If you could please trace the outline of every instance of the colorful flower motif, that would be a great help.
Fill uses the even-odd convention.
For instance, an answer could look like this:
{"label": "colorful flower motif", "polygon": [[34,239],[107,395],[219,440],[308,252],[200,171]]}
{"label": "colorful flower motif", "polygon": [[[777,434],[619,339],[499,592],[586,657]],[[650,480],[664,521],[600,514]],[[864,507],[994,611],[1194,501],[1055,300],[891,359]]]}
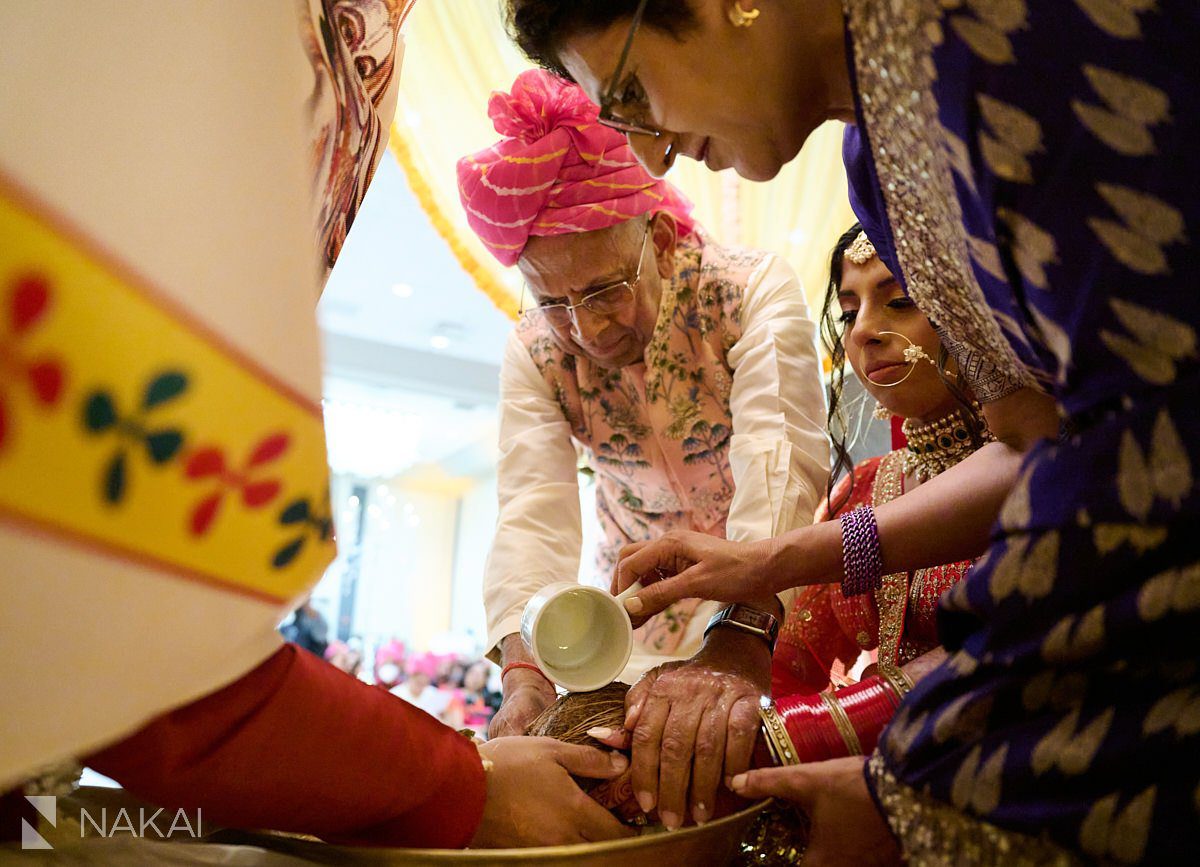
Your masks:
{"label": "colorful flower motif", "polygon": [[178,454],[184,443],[184,433],[177,428],[169,427],[151,429],[145,419],[146,414],[179,397],[189,386],[187,375],[178,371],[166,371],[153,377],[147,386],[138,410],[124,417],[119,414],[114,397],[106,390],[94,390],[85,400],[83,406],[83,424],[89,433],[100,434],[112,430],[119,440],[117,449],[107,463],[102,479],[102,496],[109,504],[116,505],[123,499],[127,485],[129,452],[143,446],[148,457],[154,465],[164,465]]}
{"label": "colorful flower motif", "polygon": [[290,439],[287,433],[276,433],[262,439],[252,450],[239,469],[234,469],[229,466],[224,453],[219,447],[207,447],[194,451],[186,460],[184,472],[187,479],[196,480],[216,477],[218,488],[198,502],[192,512],[189,523],[190,532],[197,536],[205,535],[211,527],[227,494],[232,491],[240,493],[242,503],[249,509],[261,508],[274,500],[282,489],[282,482],[277,478],[255,478],[255,471],[267,464],[279,459],[289,447]]}
{"label": "colorful flower motif", "polygon": [[[10,279],[8,297],[8,311],[6,326],[0,337],[0,383],[25,381],[36,401],[44,407],[51,407],[57,404],[65,388],[65,374],[62,364],[51,356],[27,357],[18,350],[18,343],[45,318],[52,299],[50,287],[46,278],[36,274],[15,275]],[[9,421],[6,394],[0,390],[0,452],[8,441]]]}
{"label": "colorful flower motif", "polygon": [[324,508],[318,512],[308,497],[302,497],[294,500],[280,512],[279,522],[281,526],[301,525],[301,533],[277,550],[272,560],[272,566],[277,569],[285,568],[300,554],[310,536],[315,536],[320,543],[328,542],[333,537],[333,524],[328,505],[329,497],[327,492],[319,502],[324,504]]}

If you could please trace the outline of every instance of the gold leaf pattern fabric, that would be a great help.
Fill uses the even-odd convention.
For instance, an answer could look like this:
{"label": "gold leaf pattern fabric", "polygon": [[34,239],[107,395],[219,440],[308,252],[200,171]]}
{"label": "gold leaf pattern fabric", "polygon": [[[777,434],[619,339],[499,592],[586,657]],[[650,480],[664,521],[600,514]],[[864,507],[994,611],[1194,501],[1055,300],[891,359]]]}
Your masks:
{"label": "gold leaf pattern fabric", "polygon": [[1032,467],[1023,470],[1012,490],[1004,501],[999,518],[1000,526],[1007,531],[1014,531],[1027,526],[1031,518],[1032,510],[1030,487],[1032,476]]}
{"label": "gold leaf pattern fabric", "polygon": [[1137,608],[1139,616],[1144,620],[1151,621],[1159,620],[1172,611],[1184,613],[1200,609],[1200,564],[1192,564],[1181,569],[1170,569],[1156,575],[1145,582],[1139,590],[1137,598]]}
{"label": "gold leaf pattern fabric", "polygon": [[1192,489],[1194,484],[1191,463],[1181,438],[1167,411],[1161,411],[1157,416],[1153,430],[1150,453],[1150,471],[1154,489],[1158,496],[1168,501],[1178,510],[1183,500]]}
{"label": "gold leaf pattern fabric", "polygon": [[935,740],[942,743],[952,740],[970,742],[977,740],[986,730],[986,723],[992,707],[992,700],[990,696],[978,696],[967,693],[949,704],[939,715],[934,725],[933,734]]}
{"label": "gold leaf pattern fabric", "polygon": [[1032,770],[1039,776],[1056,767],[1066,776],[1078,776],[1088,770],[1111,726],[1115,712],[1110,708],[1080,728],[1080,710],[1074,710],[1063,718],[1035,747],[1031,759]]}
{"label": "gold leaf pattern fabric", "polygon": [[1143,732],[1148,736],[1173,729],[1180,738],[1185,738],[1196,734],[1200,729],[1200,691],[1193,687],[1186,687],[1170,693],[1152,707],[1143,724]]}
{"label": "gold leaf pattern fabric", "polygon": [[1197,351],[1197,336],[1195,328],[1164,313],[1114,297],[1109,304],[1119,322],[1141,342],[1154,347],[1158,351],[1174,359],[1195,358]]}
{"label": "gold leaf pattern fabric", "polygon": [[954,778],[951,791],[951,803],[960,810],[969,810],[983,817],[993,811],[999,803],[1002,792],[1004,763],[1007,757],[1008,747],[1005,743],[992,753],[987,760],[981,763],[982,747],[977,745],[970,752],[959,768]]}
{"label": "gold leaf pattern fabric", "polygon": [[1130,229],[1149,241],[1161,245],[1186,241],[1183,215],[1178,209],[1156,197],[1119,184],[1101,182],[1095,186],[1101,196],[1123,220]]}
{"label": "gold leaf pattern fabric", "polygon": [[1152,785],[1118,811],[1119,793],[1114,793],[1096,802],[1081,827],[1080,840],[1082,850],[1095,858],[1107,859],[1111,858],[1123,863],[1135,863],[1141,860],[1145,849],[1157,788]]}
{"label": "gold leaf pattern fabric", "polygon": [[1177,361],[1195,358],[1197,354],[1197,335],[1194,327],[1171,316],[1115,297],[1108,302],[1116,318],[1132,337],[1116,333],[1105,329],[1099,335],[1103,344],[1129,364],[1130,368],[1146,381],[1156,385],[1165,385],[1175,380]]}
{"label": "gold leaf pattern fabric", "polygon": [[969,0],[966,4],[972,15],[968,15],[965,10],[950,17],[950,25],[963,40],[977,55],[993,64],[1011,64],[1015,59],[1010,34],[1026,26],[1028,10],[1025,0]]}
{"label": "gold leaf pattern fabric", "polygon": [[1085,658],[1093,654],[1103,645],[1105,633],[1104,607],[1096,606],[1081,616],[1069,615],[1060,620],[1048,633],[1042,645],[1042,656],[1047,663],[1054,664],[1071,663]]}
{"label": "gold leaf pattern fabric", "polygon": [[1015,591],[1019,591],[1027,600],[1033,601],[1044,597],[1051,591],[1058,558],[1059,538],[1057,532],[1050,532],[1037,539],[1027,551],[1027,539],[1023,538],[1009,546],[992,572],[990,588],[993,600],[998,602],[1006,598]]}
{"label": "gold leaf pattern fabric", "polygon": [[929,867],[1076,867],[1085,863],[1072,853],[1044,838],[1013,832],[968,815],[899,781],[889,770],[878,751],[868,760],[867,774],[891,829],[899,841],[907,863]]}
{"label": "gold leaf pattern fabric", "polygon": [[1169,119],[1170,99],[1164,91],[1144,81],[1092,64],[1083,64],[1082,70],[1092,86],[1112,111],[1122,116],[1146,125],[1163,123]]}
{"label": "gold leaf pattern fabric", "polygon": [[1094,544],[1099,554],[1106,555],[1126,544],[1130,544],[1138,553],[1144,553],[1158,547],[1167,539],[1168,531],[1166,527],[1150,527],[1139,524],[1100,523],[1094,527]]}
{"label": "gold leaf pattern fabric", "polygon": [[970,152],[965,142],[957,135],[939,124],[940,139],[951,167],[957,176],[970,188],[974,189],[974,173],[971,167]]}
{"label": "gold leaf pattern fabric", "polygon": [[981,93],[977,98],[981,114],[992,133],[981,130],[979,136],[980,148],[985,161],[996,175],[1008,181],[1019,183],[1033,183],[1033,173],[1028,158],[1031,154],[1043,150],[1041,126],[1035,119],[1018,108]]}
{"label": "gold leaf pattern fabric", "polygon": [[1124,39],[1136,39],[1142,36],[1138,14],[1156,8],[1155,0],[1076,0],[1077,5],[1085,12],[1095,25],[1114,37]]}
{"label": "gold leaf pattern fabric", "polygon": [[1162,123],[1169,119],[1169,98],[1162,90],[1147,83],[1092,64],[1084,64],[1083,71],[1095,91],[1108,107],[1101,107],[1075,98],[1071,103],[1072,110],[1084,125],[1107,146],[1126,156],[1145,156],[1156,152],[1150,126]]}
{"label": "gold leaf pattern fabric", "polygon": [[1039,227],[1029,219],[1010,209],[1001,207],[997,209],[997,217],[1008,226],[1013,236],[1013,254],[1019,269],[1026,280],[1039,289],[1048,289],[1048,281],[1045,268],[1058,260],[1057,246],[1053,236]]}
{"label": "gold leaf pattern fabric", "polygon": [[[1195,466],[1200,436],[1198,343],[1200,255],[1192,246],[1200,220],[1193,154],[1200,137],[1200,82],[1192,44],[1200,10],[1182,0],[1055,0],[1024,6],[1019,22],[996,0],[881,3],[847,0],[863,131],[880,193],[854,178],[851,189],[889,242],[914,298],[971,303],[972,296],[916,284],[908,241],[919,211],[895,193],[920,179],[944,194],[941,171],[952,176],[961,219],[960,241],[1001,334],[1031,375],[1058,399],[1066,423],[1061,438],[1032,449],[993,529],[990,550],[943,599],[939,631],[951,656],[909,694],[900,728],[881,737],[879,772],[869,782],[912,863],[1021,863],[981,844],[993,823],[1034,835],[1044,833],[1090,860],[1166,862],[1200,851],[1195,801],[1200,773],[1200,706],[1189,692],[1158,712],[1153,735],[1142,735],[1143,720],[1164,694],[1197,688],[1199,672],[1193,640],[1200,623],[1200,499]],[[1004,748],[995,812],[983,768]],[[905,158],[922,150],[931,129],[940,165]],[[934,316],[951,347],[961,320]]]}
{"label": "gold leaf pattern fabric", "polygon": [[1183,216],[1177,209],[1157,198],[1117,184],[1099,183],[1095,186],[1098,193],[1123,220],[1123,225],[1108,219],[1097,217],[1088,217],[1087,224],[1118,261],[1137,273],[1151,275],[1166,274],[1170,271],[1164,246],[1185,241]]}
{"label": "gold leaf pattern fabric", "polygon": [[1120,502],[1129,515],[1140,521],[1146,520],[1153,503],[1153,493],[1149,471],[1145,458],[1132,432],[1127,430],[1122,436],[1118,462],[1117,485]]}
{"label": "gold leaf pattern fabric", "polygon": [[968,7],[983,21],[997,30],[1009,33],[1027,27],[1028,11],[1026,0],[967,0]]}
{"label": "gold leaf pattern fabric", "polygon": [[970,18],[955,16],[950,21],[952,26],[968,45],[980,56],[992,63],[1012,63],[1015,59],[1011,43],[1006,34],[980,21]]}

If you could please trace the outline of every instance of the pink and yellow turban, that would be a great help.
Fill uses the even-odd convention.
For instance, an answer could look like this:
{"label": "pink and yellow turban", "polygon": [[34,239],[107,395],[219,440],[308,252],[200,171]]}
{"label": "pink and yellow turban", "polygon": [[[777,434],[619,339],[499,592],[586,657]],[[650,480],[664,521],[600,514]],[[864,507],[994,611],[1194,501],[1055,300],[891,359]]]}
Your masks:
{"label": "pink and yellow turban", "polygon": [[636,159],[624,134],[598,124],[598,109],[577,86],[542,70],[527,70],[517,77],[509,93],[494,91],[489,101],[489,116],[503,138],[494,145],[458,161],[459,192],[470,225],[488,249],[504,266],[516,263],[531,235],[557,235],[602,229],[650,212],[665,211],[675,216],[681,237],[694,231],[690,202],[673,186],[649,175]]}

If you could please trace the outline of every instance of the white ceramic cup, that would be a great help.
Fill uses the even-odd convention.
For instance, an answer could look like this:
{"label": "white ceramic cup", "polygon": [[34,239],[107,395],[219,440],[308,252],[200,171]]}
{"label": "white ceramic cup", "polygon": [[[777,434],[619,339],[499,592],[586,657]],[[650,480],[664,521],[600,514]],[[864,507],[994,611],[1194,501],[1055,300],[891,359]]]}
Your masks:
{"label": "white ceramic cup", "polygon": [[521,621],[521,636],[539,668],[554,682],[568,691],[590,691],[607,685],[619,677],[629,660],[633,648],[632,624],[623,604],[625,598],[643,589],[638,582],[616,597],[599,588],[572,582],[556,582],[540,589],[525,606]]}

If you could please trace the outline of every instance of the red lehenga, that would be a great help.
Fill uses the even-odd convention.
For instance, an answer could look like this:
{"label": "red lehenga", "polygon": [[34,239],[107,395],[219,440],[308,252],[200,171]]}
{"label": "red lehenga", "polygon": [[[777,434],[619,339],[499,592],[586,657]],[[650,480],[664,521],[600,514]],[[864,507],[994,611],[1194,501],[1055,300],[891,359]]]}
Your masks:
{"label": "red lehenga", "polygon": [[[877,651],[879,666],[897,668],[938,646],[936,614],[939,597],[965,575],[971,560],[887,575],[876,593],[846,598],[839,584],[814,585],[801,590],[789,610],[775,650],[772,675],[772,693],[776,697],[819,692],[845,683],[838,673],[849,669],[863,651]],[[853,491],[834,516],[828,513],[828,502],[821,503],[815,520],[825,522],[868,502],[876,507],[904,493],[903,448],[863,461],[853,469]],[[852,480],[848,475],[834,488],[834,503],[845,497]]]}

